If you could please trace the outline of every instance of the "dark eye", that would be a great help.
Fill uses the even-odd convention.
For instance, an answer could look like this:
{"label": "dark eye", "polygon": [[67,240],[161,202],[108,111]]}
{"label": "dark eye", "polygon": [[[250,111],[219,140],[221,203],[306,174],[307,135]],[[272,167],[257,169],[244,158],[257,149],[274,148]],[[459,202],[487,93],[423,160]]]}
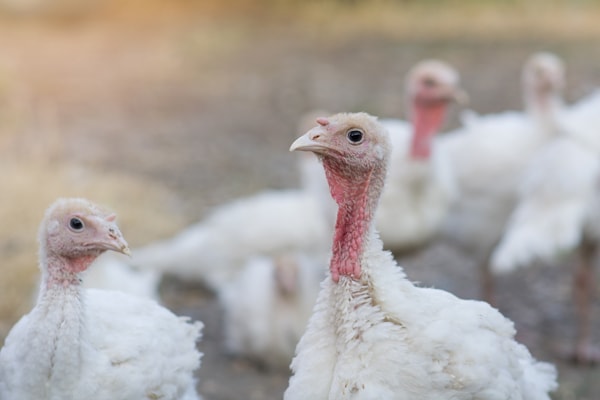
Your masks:
{"label": "dark eye", "polygon": [[423,85],[427,88],[432,88],[437,86],[437,82],[432,78],[426,78],[422,80]]}
{"label": "dark eye", "polygon": [[84,228],[84,224],[82,220],[76,217],[72,217],[69,222],[69,226],[72,230],[76,231],[80,231]]}
{"label": "dark eye", "polygon": [[362,142],[364,136],[363,132],[357,129],[352,129],[347,132],[347,137],[349,141],[353,144],[358,144]]}

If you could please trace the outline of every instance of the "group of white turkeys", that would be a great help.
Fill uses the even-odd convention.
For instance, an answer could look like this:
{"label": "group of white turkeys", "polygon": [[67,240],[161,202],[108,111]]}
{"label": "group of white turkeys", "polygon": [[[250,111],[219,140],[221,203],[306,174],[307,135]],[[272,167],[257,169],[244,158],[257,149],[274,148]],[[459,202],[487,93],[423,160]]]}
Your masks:
{"label": "group of white turkeys", "polygon": [[[163,272],[202,282],[216,293],[223,309],[226,352],[251,358],[272,368],[290,365],[293,373],[284,399],[546,399],[557,386],[554,366],[536,361],[524,346],[515,341],[513,324],[485,302],[458,299],[445,291],[414,286],[386,248],[397,254],[427,245],[440,236],[453,240],[480,263],[485,300],[493,301],[492,272],[505,273],[538,260],[550,261],[569,250],[578,250],[583,260],[576,270],[576,301],[580,308],[579,333],[573,355],[577,362],[592,362],[598,358],[591,344],[589,305],[593,287],[592,261],[600,234],[599,152],[600,92],[569,108],[563,104],[564,66],[552,53],[533,54],[522,69],[525,110],[485,116],[465,115],[462,128],[439,135],[450,103],[464,99],[457,72],[445,62],[430,60],[419,63],[409,72],[406,82],[410,121],[381,119],[362,113],[316,117],[289,149],[312,152],[298,157],[301,188],[260,193],[215,208],[205,219],[169,239],[134,250],[130,260],[103,253],[107,250],[130,253],[112,215],[84,199],[61,199],[49,208],[40,228],[40,292],[33,310],[15,325],[0,352],[0,399],[197,399],[194,375],[202,357],[196,348],[203,323],[176,316],[158,304],[157,286]],[[114,291],[83,287],[111,287]]]}

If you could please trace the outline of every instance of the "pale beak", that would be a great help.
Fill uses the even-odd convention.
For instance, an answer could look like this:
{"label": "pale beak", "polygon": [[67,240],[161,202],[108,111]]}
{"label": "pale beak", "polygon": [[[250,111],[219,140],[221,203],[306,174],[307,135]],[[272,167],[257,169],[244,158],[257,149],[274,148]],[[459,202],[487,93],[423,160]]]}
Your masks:
{"label": "pale beak", "polygon": [[302,136],[301,136],[294,141],[290,147],[289,151],[309,151],[318,153],[322,153],[326,150],[331,149],[327,144],[317,139],[324,137],[322,130],[319,128],[321,127],[317,127],[312,129]]}
{"label": "pale beak", "polygon": [[289,151],[311,151],[312,149],[316,144],[314,141],[309,138],[307,134],[305,134],[296,139],[292,144],[289,149]]}
{"label": "pale beak", "polygon": [[459,106],[464,106],[468,105],[469,101],[469,97],[467,93],[463,90],[458,88],[453,91],[451,95],[451,99],[456,102]]}
{"label": "pale beak", "polygon": [[111,226],[108,230],[107,240],[103,243],[107,250],[115,251],[126,255],[131,257],[131,253],[128,244],[123,237],[122,233],[120,231],[116,226]]}

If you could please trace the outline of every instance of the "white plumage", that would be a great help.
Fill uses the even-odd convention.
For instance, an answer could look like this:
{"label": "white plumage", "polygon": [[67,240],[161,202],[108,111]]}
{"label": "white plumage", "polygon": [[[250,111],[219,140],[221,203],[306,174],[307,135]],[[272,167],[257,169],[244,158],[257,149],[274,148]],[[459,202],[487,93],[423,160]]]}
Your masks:
{"label": "white plumage", "polygon": [[247,262],[234,280],[226,284],[218,294],[224,313],[224,333],[226,350],[233,355],[247,357],[266,366],[276,368],[287,367],[292,359],[296,345],[303,333],[313,308],[319,289],[319,284],[323,278],[327,260],[325,255],[316,259],[304,254],[293,253],[275,257],[254,257]]}
{"label": "white plumage", "polygon": [[159,302],[160,300],[158,289],[162,275],[159,271],[149,269],[135,268],[129,264],[130,260],[126,257],[122,255],[113,253],[105,253],[100,256],[86,272],[83,281],[83,287],[90,288],[116,290],[126,293],[154,300]]}
{"label": "white plumage", "polygon": [[154,399],[200,399],[196,393],[193,373],[200,365],[200,354],[196,349],[202,326],[201,322],[190,323],[188,318],[178,317],[150,300],[116,291],[105,291],[81,288],[79,276],[99,254],[106,250],[128,252],[127,245],[114,221],[114,217],[84,199],[60,199],[49,208],[40,228],[40,265],[43,277],[38,301],[30,313],[24,316],[11,330],[0,353],[0,398],[5,400],[42,399],[56,400],[81,399],[109,400]]}
{"label": "white plumage", "polygon": [[556,388],[556,371],[552,365],[535,361],[526,348],[515,341],[513,324],[486,303],[459,299],[445,291],[416,287],[408,280],[389,252],[383,250],[372,220],[383,185],[389,149],[387,131],[374,118],[365,114],[339,114],[327,119],[323,118],[316,121],[320,124],[295,141],[290,149],[312,151],[322,158],[332,192],[339,208],[330,267],[331,275],[325,279],[306,332],[300,341],[292,365],[293,375],[284,396],[285,400],[308,399],[470,399],[506,399],[549,400],[548,392]]}
{"label": "white plumage", "polygon": [[217,290],[236,276],[246,261],[256,256],[275,256],[292,251],[317,251],[324,247],[329,230],[325,221],[323,208],[316,197],[302,190],[295,190],[265,191],[256,195],[232,201],[214,209],[202,222],[189,227],[172,238],[137,249],[133,254],[132,262],[142,268],[149,268],[176,275],[180,277],[204,282],[213,289]]}
{"label": "white plumage", "polygon": [[501,240],[493,253],[491,262],[493,270],[500,273],[510,272],[516,268],[530,265],[537,260],[546,263],[557,261],[558,257],[576,251],[580,259],[574,271],[574,301],[577,311],[577,333],[572,359],[579,363],[597,363],[600,359],[600,353],[592,344],[590,303],[594,292],[595,284],[594,264],[600,238],[600,138],[598,127],[600,120],[600,93],[596,92],[570,108],[557,110],[555,119],[562,134],[543,147],[532,159],[522,177],[518,201]]}
{"label": "white plumage", "polygon": [[451,169],[451,174],[460,196],[452,203],[442,228],[445,236],[456,243],[477,259],[483,271],[484,297],[492,302],[491,281],[488,268],[488,261],[491,251],[502,235],[504,228],[516,201],[520,177],[533,154],[556,136],[559,130],[555,118],[555,111],[563,107],[560,92],[563,86],[564,72],[562,63],[556,56],[546,53],[532,55],[523,68],[524,95],[528,112],[508,112],[477,117],[471,116],[464,127],[436,139],[435,148],[442,156]]}
{"label": "white plumage", "polygon": [[598,183],[600,178],[600,161],[597,154],[571,138],[561,137],[546,145],[532,160],[523,178],[518,204],[510,219],[503,237],[492,257],[492,267],[495,272],[509,272],[518,267],[528,266],[535,261],[551,262],[556,260],[557,256],[568,253],[577,247],[583,238],[586,228],[593,228],[593,215],[597,214]]}

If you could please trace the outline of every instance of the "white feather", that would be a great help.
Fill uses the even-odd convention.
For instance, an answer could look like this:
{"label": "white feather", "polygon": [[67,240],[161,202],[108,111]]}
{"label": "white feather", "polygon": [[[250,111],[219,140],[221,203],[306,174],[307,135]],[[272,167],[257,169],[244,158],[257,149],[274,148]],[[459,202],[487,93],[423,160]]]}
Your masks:
{"label": "white feather", "polygon": [[314,305],[319,288],[319,282],[323,279],[326,268],[326,257],[316,258],[300,254],[291,254],[276,258],[256,257],[249,260],[235,279],[223,287],[218,295],[224,312],[224,330],[226,350],[231,354],[248,357],[270,367],[287,367],[292,359],[296,345],[304,331]]}
{"label": "white feather", "polygon": [[413,159],[408,155],[412,138],[412,125],[404,121],[384,119],[380,121],[390,134],[392,150],[386,183],[376,215],[376,225],[387,248],[399,251],[413,248],[425,243],[438,233],[446,215],[449,206],[456,196],[456,189],[448,168],[442,154],[434,147],[432,159]]}
{"label": "white feather", "polygon": [[402,270],[393,260],[390,253],[381,251],[381,242],[372,235],[368,249],[363,258],[363,274],[360,282],[343,277],[337,285],[329,277],[325,279],[306,332],[298,344],[297,354],[292,363],[293,375],[284,396],[285,400],[308,399],[371,399],[495,399],[550,400],[548,392],[556,388],[556,371],[552,365],[535,361],[525,347],[515,341],[513,324],[485,302],[459,299],[445,291],[416,287],[406,279]]}
{"label": "white feather", "polygon": [[323,207],[317,198],[301,190],[272,190],[228,203],[214,210],[201,222],[188,228],[171,239],[151,244],[133,252],[133,263],[139,266],[177,275],[187,279],[200,280],[216,290],[234,278],[247,260],[257,255],[274,256],[292,251],[306,252],[323,251],[329,238],[330,229],[325,220]]}
{"label": "white feather", "polygon": [[188,319],[179,317],[150,300],[116,291],[87,290],[67,295],[56,293],[38,303],[32,311],[18,322],[10,332],[0,353],[0,397],[4,400],[39,399],[66,400],[70,399],[123,400],[152,398],[171,399],[200,399],[195,393],[193,373],[200,365],[200,353],[195,349],[202,327],[200,322],[190,323]]}
{"label": "white feather", "polygon": [[[562,120],[565,131],[562,136],[554,140],[540,150],[531,161],[521,179],[521,190],[518,204],[514,211],[501,241],[493,254],[492,265],[497,272],[507,272],[519,267],[526,266],[535,261],[553,261],[557,256],[571,251],[579,245],[586,229],[591,229],[597,217],[598,197],[600,173],[599,147],[594,147],[593,136],[587,132],[596,130],[580,119],[582,108],[576,108],[573,113],[567,112]],[[598,111],[600,111],[600,102],[597,102]]]}
{"label": "white feather", "polygon": [[158,289],[162,274],[157,271],[149,269],[134,268],[129,264],[130,260],[126,256],[115,253],[107,253],[101,255],[85,273],[85,277],[83,281],[84,287],[100,289],[117,290],[133,295],[144,297],[157,301],[160,299]]}

